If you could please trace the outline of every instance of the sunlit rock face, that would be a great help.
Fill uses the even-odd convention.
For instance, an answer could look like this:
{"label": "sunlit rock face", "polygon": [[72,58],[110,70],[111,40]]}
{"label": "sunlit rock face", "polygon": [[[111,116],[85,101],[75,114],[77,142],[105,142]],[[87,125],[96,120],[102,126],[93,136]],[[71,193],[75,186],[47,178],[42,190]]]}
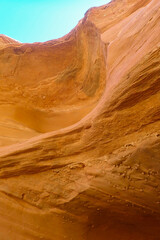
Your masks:
{"label": "sunlit rock face", "polygon": [[67,35],[60,39],[43,43],[23,44],[0,34],[0,185],[0,240],[72,240],[160,240],[160,234],[160,129],[160,0],[116,0],[104,6],[90,9],[76,27]]}

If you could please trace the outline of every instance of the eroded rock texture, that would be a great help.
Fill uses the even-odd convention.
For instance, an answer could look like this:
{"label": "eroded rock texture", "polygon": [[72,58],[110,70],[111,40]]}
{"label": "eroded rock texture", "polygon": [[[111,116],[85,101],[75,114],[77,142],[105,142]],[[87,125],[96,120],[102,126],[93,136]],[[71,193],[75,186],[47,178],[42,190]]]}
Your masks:
{"label": "eroded rock texture", "polygon": [[160,28],[160,0],[116,0],[107,5],[89,10],[73,31],[61,39],[49,41],[44,43],[23,44],[0,34],[0,181],[0,240],[72,240],[160,240],[160,174]]}

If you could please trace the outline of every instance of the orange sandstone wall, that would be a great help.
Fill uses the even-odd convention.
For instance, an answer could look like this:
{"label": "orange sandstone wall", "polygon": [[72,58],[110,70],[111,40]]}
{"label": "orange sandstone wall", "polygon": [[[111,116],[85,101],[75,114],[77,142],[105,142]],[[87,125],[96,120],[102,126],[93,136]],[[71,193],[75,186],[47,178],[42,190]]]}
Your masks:
{"label": "orange sandstone wall", "polygon": [[107,5],[89,10],[73,31],[62,38],[44,43],[24,44],[18,43],[4,36],[0,37],[0,93],[0,233],[0,240],[22,240],[42,239],[50,240],[159,240],[160,212],[160,88],[160,69],[159,65],[160,57],[160,0],[141,1],[137,0],[115,0]]}

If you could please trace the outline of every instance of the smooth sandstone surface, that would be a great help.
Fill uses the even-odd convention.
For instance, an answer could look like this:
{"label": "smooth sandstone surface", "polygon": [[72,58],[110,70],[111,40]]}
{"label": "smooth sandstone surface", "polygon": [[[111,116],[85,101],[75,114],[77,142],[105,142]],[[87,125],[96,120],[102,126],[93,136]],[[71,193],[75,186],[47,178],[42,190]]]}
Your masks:
{"label": "smooth sandstone surface", "polygon": [[160,240],[160,63],[160,0],[114,0],[109,4],[88,10],[84,17],[72,31],[62,38],[42,43],[22,44],[4,35],[0,35],[0,240],[122,240]]}

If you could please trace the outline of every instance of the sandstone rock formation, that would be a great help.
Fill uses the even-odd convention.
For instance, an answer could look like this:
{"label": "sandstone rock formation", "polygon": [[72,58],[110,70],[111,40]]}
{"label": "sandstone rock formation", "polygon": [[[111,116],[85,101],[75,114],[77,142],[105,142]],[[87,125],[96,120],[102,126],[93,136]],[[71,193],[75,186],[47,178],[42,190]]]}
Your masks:
{"label": "sandstone rock formation", "polygon": [[0,240],[33,240],[37,239],[54,240],[160,240],[160,234],[160,132],[160,0],[113,0],[112,2],[101,7],[89,9],[85,16],[73,30],[63,38],[42,43],[24,44],[18,42],[0,34],[0,185]]}

